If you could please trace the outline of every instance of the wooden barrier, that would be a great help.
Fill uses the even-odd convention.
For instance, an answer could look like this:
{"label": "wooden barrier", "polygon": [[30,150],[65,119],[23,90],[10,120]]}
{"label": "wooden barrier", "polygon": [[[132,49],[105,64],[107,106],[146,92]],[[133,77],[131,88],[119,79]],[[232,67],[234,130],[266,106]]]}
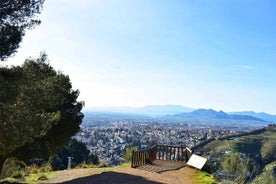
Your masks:
{"label": "wooden barrier", "polygon": [[159,145],[156,145],[157,157],[156,159],[161,160],[181,161],[186,161],[190,158],[188,157],[187,156],[187,151],[185,147],[179,146],[160,145]]}
{"label": "wooden barrier", "polygon": [[134,151],[132,153],[132,158],[131,167],[137,167],[145,164],[149,164],[153,162],[155,160],[162,160],[179,161],[183,161],[187,162],[191,156],[192,153],[191,150],[185,147],[179,146],[159,145],[155,145],[150,148],[142,150]]}
{"label": "wooden barrier", "polygon": [[146,164],[150,163],[154,160],[156,160],[156,145],[152,147],[147,149],[135,151],[133,150],[132,154],[132,158],[131,167],[136,167]]}

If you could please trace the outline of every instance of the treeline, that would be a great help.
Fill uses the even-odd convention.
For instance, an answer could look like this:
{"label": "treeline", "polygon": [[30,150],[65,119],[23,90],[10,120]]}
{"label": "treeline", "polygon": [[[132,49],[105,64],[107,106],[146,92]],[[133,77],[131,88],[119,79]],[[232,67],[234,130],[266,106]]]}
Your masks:
{"label": "treeline", "polygon": [[86,164],[91,166],[99,164],[99,160],[97,155],[90,152],[87,148],[85,144],[75,139],[72,139],[67,146],[64,146],[59,149],[57,153],[47,158],[36,158],[30,159],[27,163],[27,165],[35,165],[39,167],[43,166],[44,164],[48,164],[51,166],[51,170],[63,170],[68,168],[68,160],[69,156],[71,159],[71,163],[70,167],[73,168],[77,167],[81,164]]}
{"label": "treeline", "polygon": [[[29,175],[30,174],[38,174],[47,173],[51,171],[63,170],[68,168],[68,157],[72,158],[71,159],[70,168],[86,168],[99,167],[99,160],[97,156],[89,151],[84,143],[80,142],[75,139],[72,139],[67,146],[61,147],[56,154],[51,156],[47,158],[33,158],[26,162],[26,163],[14,157],[10,157],[6,159],[3,166],[2,171],[0,175],[0,180],[9,177],[18,179]],[[47,177],[43,179],[48,179]]]}
{"label": "treeline", "polygon": [[99,164],[99,160],[97,155],[90,152],[87,148],[85,144],[75,139],[73,139],[69,142],[68,146],[65,146],[59,149],[59,151],[54,155],[50,157],[49,156],[48,162],[50,163],[53,170],[62,170],[67,169],[68,165],[68,157],[71,157],[72,161],[71,163],[71,167],[76,167],[81,164],[97,165]]}

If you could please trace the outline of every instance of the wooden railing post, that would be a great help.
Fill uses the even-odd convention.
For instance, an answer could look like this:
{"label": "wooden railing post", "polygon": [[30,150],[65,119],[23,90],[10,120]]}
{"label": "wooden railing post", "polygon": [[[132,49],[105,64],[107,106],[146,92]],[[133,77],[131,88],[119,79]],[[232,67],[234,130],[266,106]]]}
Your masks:
{"label": "wooden railing post", "polygon": [[158,144],[157,148],[158,154],[158,159],[161,160],[161,148]]}
{"label": "wooden railing post", "polygon": [[157,159],[157,145],[155,145],[154,148],[153,155],[154,153],[153,160],[155,160]]}
{"label": "wooden railing post", "polygon": [[186,161],[187,163],[190,158],[192,154],[192,151],[188,148],[186,146],[185,150],[186,154]]}
{"label": "wooden railing post", "polygon": [[134,151],[133,149],[132,154],[131,167],[134,167]]}
{"label": "wooden railing post", "polygon": [[173,152],[173,158],[174,162],[176,159],[175,155],[176,157],[176,147],[174,147]]}
{"label": "wooden railing post", "polygon": [[172,147],[168,146],[168,160],[171,160],[171,148]]}
{"label": "wooden railing post", "polygon": [[182,146],[178,146],[160,145],[155,145],[147,149],[135,151],[133,150],[132,152],[131,167],[137,167],[145,164],[149,164],[153,162],[153,161],[157,159],[160,160],[164,160],[183,161],[188,161],[192,154],[189,148],[186,148]]}
{"label": "wooden railing post", "polygon": [[181,161],[185,160],[184,159],[183,157],[184,157],[183,147],[181,147]]}

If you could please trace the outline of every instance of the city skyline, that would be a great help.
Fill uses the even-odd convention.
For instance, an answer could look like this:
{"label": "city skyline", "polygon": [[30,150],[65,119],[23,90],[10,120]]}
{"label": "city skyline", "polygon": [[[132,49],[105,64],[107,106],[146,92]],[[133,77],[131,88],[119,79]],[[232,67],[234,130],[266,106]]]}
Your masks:
{"label": "city skyline", "polygon": [[275,35],[276,3],[270,0],[260,1],[191,1],[170,1],[142,0],[138,1],[82,0],[76,2],[63,0],[57,1],[49,0],[45,2],[44,8],[39,18],[43,22],[38,27],[27,32],[16,55],[0,65],[13,65],[22,64],[27,57],[37,57],[42,50],[46,52],[52,66],[68,75],[72,81],[73,87],[80,90],[80,100],[85,101],[86,108],[110,106],[122,106],[139,107],[149,105],[164,105],[173,104],[187,106],[195,109],[200,108],[222,110],[227,112],[251,110],[276,114],[275,102],[276,80],[276,39]]}

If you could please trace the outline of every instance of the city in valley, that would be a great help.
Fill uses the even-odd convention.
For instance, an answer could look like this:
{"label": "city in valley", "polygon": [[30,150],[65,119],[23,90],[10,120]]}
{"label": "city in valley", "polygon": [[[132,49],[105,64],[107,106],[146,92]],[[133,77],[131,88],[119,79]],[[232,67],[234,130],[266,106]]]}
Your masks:
{"label": "city in valley", "polygon": [[276,143],[275,140],[276,133],[275,116],[267,114],[260,114],[249,112],[255,116],[248,115],[248,112],[245,113],[229,114],[222,111],[217,112],[213,110],[201,109],[181,114],[151,117],[143,115],[112,113],[88,113],[83,123],[79,132],[74,138],[86,144],[88,149],[99,158],[100,162],[104,162],[110,166],[120,165],[126,162],[125,158],[126,150],[135,148],[139,150],[145,150],[155,145],[166,145],[188,147],[197,155],[203,156],[208,159],[203,169],[213,174],[220,181],[234,179],[236,175],[230,174],[225,171],[224,162],[227,166],[227,158],[231,158],[235,156],[239,157],[243,174],[241,174],[243,180],[251,181],[262,172],[265,167],[270,168],[271,164],[275,161],[274,152]]}
{"label": "city in valley", "polygon": [[126,148],[136,147],[139,149],[147,148],[155,144],[185,146],[191,148],[203,142],[216,138],[231,136],[245,131],[243,129],[231,126],[224,126],[208,124],[199,124],[195,125],[183,123],[173,123],[165,122],[161,123],[143,120],[142,122],[136,121],[108,121],[100,121],[88,122],[84,123],[80,132],[74,137],[77,139],[85,143],[90,151],[98,156],[100,160],[108,163],[113,166],[121,164],[124,160],[122,157]]}

